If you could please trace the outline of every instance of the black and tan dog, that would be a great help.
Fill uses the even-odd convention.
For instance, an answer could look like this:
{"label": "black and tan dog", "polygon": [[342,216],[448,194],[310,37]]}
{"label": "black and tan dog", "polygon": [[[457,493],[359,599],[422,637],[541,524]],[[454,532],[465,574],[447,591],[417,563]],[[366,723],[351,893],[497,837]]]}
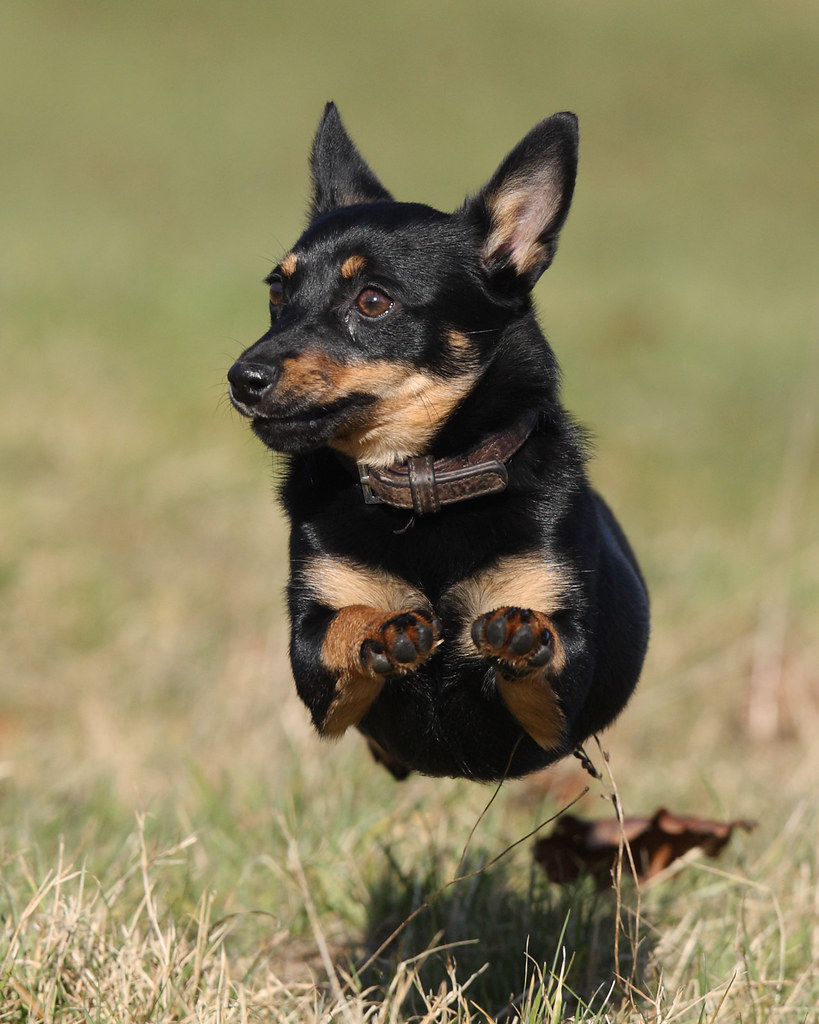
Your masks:
{"label": "black and tan dog", "polygon": [[280,496],[291,523],[291,658],[297,689],[322,737],[337,737],[354,725],[367,737],[374,753],[398,778],[410,771],[487,780],[521,775],[555,761],[614,718],[627,702],[640,672],[648,636],[648,600],[639,569],[619,525],[586,480],[582,436],[558,402],[559,367],[534,317],[530,290],[552,260],[572,198],[577,162],[577,122],[573,114],[559,113],[537,125],[507,157],[486,186],[453,214],[393,200],[362,159],[330,103],[318,130],[312,153],[313,196],[309,227],[269,276],[271,327],[228,371],[231,400],[266,446],[289,456]]}

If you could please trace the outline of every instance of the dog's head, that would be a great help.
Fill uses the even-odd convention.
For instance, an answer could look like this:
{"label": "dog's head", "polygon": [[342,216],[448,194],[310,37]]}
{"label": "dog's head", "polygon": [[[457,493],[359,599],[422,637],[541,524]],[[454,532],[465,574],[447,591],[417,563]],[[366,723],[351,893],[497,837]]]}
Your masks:
{"label": "dog's head", "polygon": [[[254,431],[270,448],[294,454],[326,446],[376,467],[427,453],[444,426],[477,394],[507,337],[531,314],[529,291],[552,259],[571,200],[577,165],[577,122],[573,114],[559,113],[537,125],[512,152],[484,188],[454,213],[446,214],[423,205],[395,202],[369,169],[346,133],[334,104],[328,104],[314,142],[312,156],[312,207],[308,228],[268,277],[271,325],[263,337],[246,351],[228,372],[232,404],[252,421]],[[544,366],[551,357],[543,341]],[[481,405],[492,405],[487,393]]]}

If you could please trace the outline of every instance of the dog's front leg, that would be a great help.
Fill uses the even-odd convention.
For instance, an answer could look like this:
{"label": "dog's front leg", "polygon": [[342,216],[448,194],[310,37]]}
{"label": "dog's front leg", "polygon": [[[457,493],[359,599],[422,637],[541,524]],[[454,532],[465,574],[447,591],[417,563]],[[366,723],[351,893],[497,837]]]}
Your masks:
{"label": "dog's front leg", "polygon": [[564,671],[568,657],[565,639],[553,620],[557,611],[571,606],[575,584],[570,570],[536,551],[531,554],[501,558],[476,574],[457,583],[445,594],[444,607],[461,621],[460,650],[469,657],[476,653],[494,669],[495,684],[508,710],[530,736],[546,750],[561,747],[565,739],[566,718],[554,686]]}
{"label": "dog's front leg", "polygon": [[494,666],[497,687],[509,710],[530,736],[541,746],[547,749],[559,746],[564,734],[565,720],[550,681],[561,671],[565,663],[563,646],[557,629],[544,613],[529,609],[505,606],[484,614],[473,621],[471,628],[472,641],[479,654]]}
{"label": "dog's front leg", "polygon": [[433,654],[440,641],[440,625],[422,591],[387,572],[342,558],[315,556],[297,565],[290,583],[291,634],[291,659],[299,694],[310,709],[317,729],[323,736],[336,737],[361,721],[390,678],[414,672]]}
{"label": "dog's front leg", "polygon": [[347,606],[338,610],[327,628],[321,651],[322,662],[335,678],[335,692],[320,729],[324,736],[337,736],[359,722],[374,701],[389,678],[415,671],[430,655],[439,641],[440,623],[420,610],[404,610],[397,613],[363,606]]}

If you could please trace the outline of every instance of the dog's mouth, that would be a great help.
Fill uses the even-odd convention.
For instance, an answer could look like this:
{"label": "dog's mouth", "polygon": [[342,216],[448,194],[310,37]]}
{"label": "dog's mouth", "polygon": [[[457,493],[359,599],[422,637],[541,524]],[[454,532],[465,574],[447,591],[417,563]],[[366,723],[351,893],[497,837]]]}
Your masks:
{"label": "dog's mouth", "polygon": [[362,418],[366,409],[375,400],[375,396],[355,394],[321,405],[311,405],[299,408],[275,408],[251,415],[251,427],[258,438],[270,448],[287,453],[295,453],[312,450],[326,444],[342,428],[347,429]]}

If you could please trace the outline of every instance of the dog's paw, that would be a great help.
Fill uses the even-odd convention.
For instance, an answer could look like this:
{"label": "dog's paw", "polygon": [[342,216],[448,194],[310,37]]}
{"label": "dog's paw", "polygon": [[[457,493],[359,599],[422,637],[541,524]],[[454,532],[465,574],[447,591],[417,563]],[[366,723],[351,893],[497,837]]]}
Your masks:
{"label": "dog's paw", "polygon": [[382,677],[404,674],[414,671],[428,658],[440,642],[440,621],[422,611],[400,613],[385,620],[371,637],[364,640],[360,649],[361,664],[369,675]]}
{"label": "dog's paw", "polygon": [[481,616],[474,621],[471,628],[472,641],[481,656],[495,662],[503,672],[513,675],[522,674],[546,667],[553,660],[555,640],[551,621],[540,612],[514,607],[502,607]]}

